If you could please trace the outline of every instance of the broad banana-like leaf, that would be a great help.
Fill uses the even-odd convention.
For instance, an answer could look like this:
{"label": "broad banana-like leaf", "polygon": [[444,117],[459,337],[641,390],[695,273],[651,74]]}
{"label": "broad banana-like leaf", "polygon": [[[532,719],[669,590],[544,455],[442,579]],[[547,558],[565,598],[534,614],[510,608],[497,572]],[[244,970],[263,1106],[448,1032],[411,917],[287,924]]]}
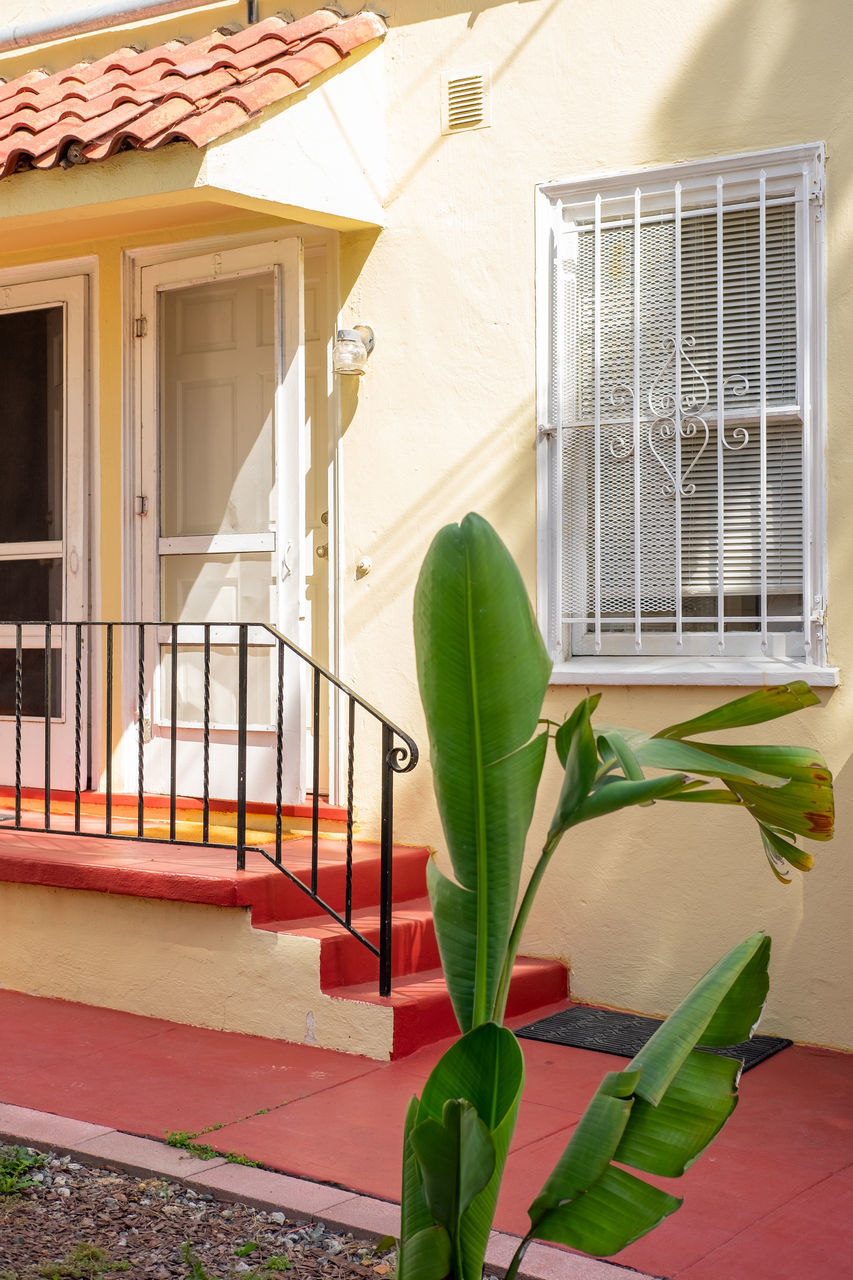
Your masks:
{"label": "broad banana-like leaf", "polygon": [[456,884],[434,869],[429,879],[437,937],[454,1009],[463,1032],[490,1018],[517,901],[525,838],[532,817],[548,736],[533,739],[551,667],[517,567],[495,531],[480,517],[471,513],[459,524],[441,529],[428,551],[416,587],[414,617],[418,679],[427,721],[435,790]]}
{"label": "broad banana-like leaf", "polygon": [[684,771],[716,778],[724,777],[744,780],[763,785],[774,786],[779,784],[779,775],[760,770],[734,760],[726,759],[706,749],[704,744],[652,737],[632,744],[634,757],[642,767]]}
{"label": "broad banana-like leaf", "polygon": [[659,730],[655,737],[679,739],[701,733],[714,732],[766,722],[819,703],[819,698],[804,681],[796,681],[789,684],[761,689],[725,704],[690,720]]}
{"label": "broad banana-like leaf", "polygon": [[601,1256],[610,1256],[647,1232],[680,1206],[680,1200],[617,1167],[621,1164],[662,1176],[680,1176],[715,1136],[736,1105],[736,1084],[740,1066],[736,1060],[696,1051],[696,1045],[716,1046],[739,1043],[748,1038],[759,1018],[768,988],[769,939],[758,933],[736,947],[705,976],[623,1072],[608,1074],[580,1121],[564,1153],[530,1210],[531,1228],[521,1247],[534,1238],[549,1240]]}
{"label": "broad banana-like leaf", "polygon": [[470,1207],[474,1199],[487,1185],[495,1169],[495,1149],[489,1130],[470,1102],[463,1099],[450,1099],[445,1102],[441,1122],[428,1117],[414,1127],[411,1136],[412,1146],[417,1157],[423,1182],[425,1202],[430,1212],[453,1241],[461,1241],[462,1216]]}
{"label": "broad banana-like leaf", "polygon": [[[419,1185],[413,1190],[404,1164],[403,1196],[411,1195],[417,1204],[404,1211],[403,1220],[421,1234],[429,1223],[457,1221],[456,1229],[448,1229],[455,1280],[481,1280],[486,1250],[494,1216],[501,1179],[519,1107],[524,1077],[523,1056],[513,1033],[493,1023],[485,1023],[466,1034],[451,1047],[434,1068],[411,1115],[411,1127],[407,1126],[407,1151],[415,1162],[408,1172],[416,1174]],[[446,1108],[458,1100],[465,1100],[482,1128],[469,1119],[459,1123],[459,1168],[454,1175],[447,1162],[454,1140],[437,1134],[437,1127],[457,1124],[453,1111]],[[487,1137],[493,1160],[492,1171],[481,1190],[470,1194],[482,1171]],[[440,1187],[442,1179],[448,1188],[465,1186],[465,1193],[458,1196],[459,1211],[454,1220],[454,1207]],[[401,1240],[401,1280],[421,1280],[410,1274],[405,1235]]]}
{"label": "broad banana-like leaf", "polygon": [[419,1101],[416,1096],[410,1100],[404,1127],[401,1211],[401,1231],[398,1258],[398,1280],[444,1280],[451,1270],[451,1247],[450,1238],[445,1228],[437,1223],[427,1207],[418,1160],[411,1142],[411,1133],[417,1121]]}
{"label": "broad banana-like leaf", "polygon": [[[638,768],[677,770],[705,776],[705,785],[690,783],[659,798],[681,802],[741,804],[758,823],[767,859],[778,878],[788,884],[785,863],[806,872],[814,860],[795,845],[798,834],[820,841],[832,838],[834,823],[832,776],[822,755],[813,749],[794,746],[733,745],[685,740],[696,734],[760,723],[818,703],[816,695],[802,681],[789,685],[760,690],[696,718],[662,730],[651,736],[632,730],[610,728],[598,734],[598,751],[609,771],[604,781],[617,777],[611,770],[620,766],[626,779],[636,780]],[[722,787],[709,786],[710,781],[720,782]]]}
{"label": "broad banana-like leaf", "polygon": [[680,792],[688,782],[687,776],[680,773],[634,781],[612,776],[605,776],[575,811],[571,826],[635,805],[642,805],[659,798],[666,798],[671,794]]}
{"label": "broad banana-like leaf", "polygon": [[726,784],[759,823],[793,835],[802,835],[814,840],[830,840],[834,830],[834,805],[831,787],[793,781],[773,788],[755,785],[741,781],[726,779]]}

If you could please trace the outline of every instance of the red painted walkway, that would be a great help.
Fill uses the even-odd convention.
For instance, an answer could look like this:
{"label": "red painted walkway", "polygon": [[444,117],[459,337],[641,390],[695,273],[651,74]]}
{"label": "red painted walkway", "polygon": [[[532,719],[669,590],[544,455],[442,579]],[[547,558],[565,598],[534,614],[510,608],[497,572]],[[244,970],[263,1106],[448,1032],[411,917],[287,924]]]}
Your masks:
{"label": "red painted walkway", "polygon": [[[239,1151],[278,1170],[391,1200],[398,1199],[400,1141],[405,1105],[445,1046],[432,1046],[394,1063],[382,1064],[308,1047],[188,1027],[127,1014],[0,991],[0,1100],[161,1139],[167,1130],[199,1130],[222,1125],[203,1139],[219,1149]],[[831,1280],[853,1276],[853,1056],[799,1047],[781,1053],[742,1077],[740,1107],[722,1135],[674,1190],[686,1197],[684,1207],[647,1238],[623,1252],[615,1261],[655,1275],[696,1280]],[[549,1172],[602,1074],[623,1061],[610,1056],[524,1041],[528,1084],[495,1225],[508,1232],[524,1232],[526,1207]]]}

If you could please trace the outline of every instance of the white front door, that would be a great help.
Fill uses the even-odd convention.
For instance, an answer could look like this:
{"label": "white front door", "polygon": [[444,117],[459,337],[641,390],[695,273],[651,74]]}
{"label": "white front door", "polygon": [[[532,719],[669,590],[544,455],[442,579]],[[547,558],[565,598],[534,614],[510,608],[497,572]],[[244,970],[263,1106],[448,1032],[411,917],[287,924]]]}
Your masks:
{"label": "white front door", "polygon": [[[268,623],[298,645],[304,640],[305,584],[302,550],[305,522],[304,372],[300,241],[290,239],[144,268],[140,272],[141,413],[138,465],[140,619],[163,624],[151,632],[146,654],[147,745],[145,749],[145,789],[168,792],[174,763],[179,794],[203,794],[205,702],[209,732],[208,789],[214,799],[236,797],[239,656],[237,624],[249,624],[247,664],[247,791],[249,800],[272,801],[276,794],[279,657]],[[303,797],[302,703],[303,676],[289,657],[284,666],[284,794],[288,801]],[[177,677],[173,688],[172,624],[176,624]],[[177,728],[174,758],[171,732],[173,707]]]}
{"label": "white front door", "polygon": [[[82,622],[86,617],[87,556],[84,543],[86,479],[84,444],[85,384],[86,278],[69,278],[0,287],[0,426],[3,454],[3,498],[0,504],[0,775],[0,785],[16,783],[16,710],[19,714],[21,785],[71,790],[75,784],[75,759],[79,759],[79,784],[85,788],[87,777],[86,633],[80,632],[79,737],[74,723],[78,697],[75,627],[57,624]],[[46,741],[45,720],[49,705],[50,733]]]}

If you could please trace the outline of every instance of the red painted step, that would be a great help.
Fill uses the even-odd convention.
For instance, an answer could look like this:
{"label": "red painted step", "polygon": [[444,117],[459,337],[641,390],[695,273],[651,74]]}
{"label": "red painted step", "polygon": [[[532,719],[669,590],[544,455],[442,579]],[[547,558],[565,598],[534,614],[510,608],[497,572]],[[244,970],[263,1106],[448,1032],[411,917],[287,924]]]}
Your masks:
{"label": "red painted step", "polygon": [[[231,851],[194,845],[171,845],[157,841],[103,840],[93,836],[76,836],[67,832],[20,831],[0,825],[0,880],[165,900],[202,903],[210,905],[251,907],[253,923],[303,921],[308,915],[326,919],[326,913],[269,861],[251,849],[247,850],[245,872],[236,871]],[[318,891],[333,908],[343,913],[346,891],[346,860],[343,840],[323,837],[319,840]],[[379,901],[380,853],[378,843],[356,842],[353,848],[352,902],[355,909],[370,908]],[[428,851],[425,847],[395,846],[394,854],[393,900],[405,901],[423,894]],[[311,879],[311,840],[302,838],[285,842],[282,851],[283,864],[306,885]]]}
{"label": "red painted step", "polygon": [[[335,995],[334,988],[361,983],[371,983],[376,987],[379,980],[379,961],[358,938],[349,933],[330,917],[324,919],[311,917],[301,920],[267,922],[257,926],[271,931],[320,939],[320,979],[323,990]],[[392,974],[394,978],[437,967],[440,962],[430,902],[426,896],[409,901],[395,902],[391,922],[392,948]],[[351,917],[352,927],[378,947],[380,932],[380,914],[377,906],[353,911]]]}
{"label": "red painted step", "polygon": [[[393,1059],[401,1058],[424,1046],[456,1033],[458,1028],[442,971],[434,969],[397,978],[387,1000],[377,995],[375,984],[367,983],[338,988],[331,992],[334,996],[374,1004],[390,1004],[394,1010]],[[531,958],[519,958],[515,964],[506,1013],[508,1017],[526,1013],[546,1004],[565,1000],[568,993],[568,972],[561,962]]]}
{"label": "red painted step", "polygon": [[[254,895],[252,906],[252,925],[277,931],[289,931],[312,918],[323,924],[328,920],[338,932],[341,928],[322,908],[271,864],[266,863],[271,878],[266,883],[266,893]],[[317,887],[318,896],[342,916],[345,910],[347,873],[344,842],[320,839]],[[380,897],[380,847],[376,844],[358,842],[353,845],[352,908],[355,912],[375,910]],[[394,903],[404,902],[423,894],[429,850],[424,847],[395,845],[393,852],[392,899]],[[282,859],[284,865],[306,885],[311,883],[310,840],[289,841],[283,848]]]}

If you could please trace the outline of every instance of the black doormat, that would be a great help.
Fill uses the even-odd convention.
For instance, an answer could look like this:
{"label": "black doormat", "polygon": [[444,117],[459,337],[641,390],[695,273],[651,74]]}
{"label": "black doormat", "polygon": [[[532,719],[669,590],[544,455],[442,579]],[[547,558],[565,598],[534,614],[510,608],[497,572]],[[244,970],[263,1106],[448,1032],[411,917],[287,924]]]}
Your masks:
{"label": "black doormat", "polygon": [[[532,1023],[515,1031],[518,1037],[602,1052],[630,1058],[636,1055],[662,1023],[659,1019],[604,1009],[577,1006]],[[759,1035],[741,1044],[722,1048],[705,1048],[701,1051],[742,1060],[745,1072],[767,1058],[792,1045],[789,1039]]]}

